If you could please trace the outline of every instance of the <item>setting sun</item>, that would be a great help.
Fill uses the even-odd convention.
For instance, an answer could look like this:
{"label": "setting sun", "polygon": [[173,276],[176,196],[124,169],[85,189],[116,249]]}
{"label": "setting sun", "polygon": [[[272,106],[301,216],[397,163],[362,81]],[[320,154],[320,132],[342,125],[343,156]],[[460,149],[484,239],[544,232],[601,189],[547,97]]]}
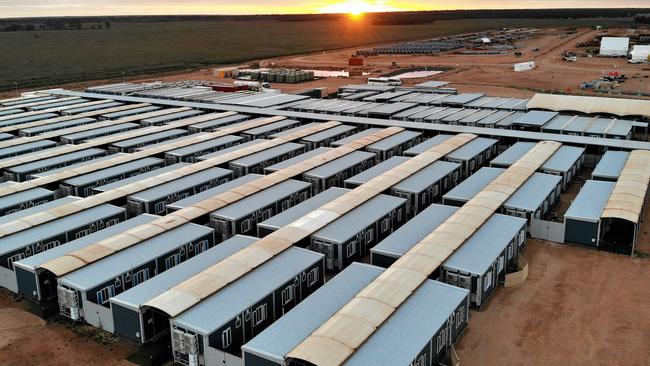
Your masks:
{"label": "setting sun", "polygon": [[387,5],[385,1],[375,1],[353,0],[349,0],[340,2],[321,8],[320,11],[324,13],[346,13],[355,16],[359,16],[365,13],[373,12],[395,11],[393,7]]}

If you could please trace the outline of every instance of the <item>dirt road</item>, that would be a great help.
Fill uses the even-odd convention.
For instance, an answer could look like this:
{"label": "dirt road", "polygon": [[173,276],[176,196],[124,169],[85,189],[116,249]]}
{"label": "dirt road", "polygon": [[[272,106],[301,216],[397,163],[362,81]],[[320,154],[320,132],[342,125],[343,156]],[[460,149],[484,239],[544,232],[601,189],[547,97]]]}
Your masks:
{"label": "dirt road", "polygon": [[617,255],[574,247],[530,240],[526,254],[530,264],[529,278],[524,284],[513,288],[499,288],[486,309],[480,312],[472,312],[469,327],[457,347],[461,362],[464,366],[505,365],[530,366],[563,365],[582,366],[609,365],[650,366],[650,260]]}

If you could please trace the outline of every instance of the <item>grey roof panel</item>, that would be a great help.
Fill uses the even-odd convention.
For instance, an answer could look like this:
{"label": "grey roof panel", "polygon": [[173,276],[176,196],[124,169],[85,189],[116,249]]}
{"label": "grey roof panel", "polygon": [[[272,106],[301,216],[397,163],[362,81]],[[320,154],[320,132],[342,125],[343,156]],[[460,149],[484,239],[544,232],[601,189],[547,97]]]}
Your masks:
{"label": "grey roof panel", "polygon": [[439,134],[422,142],[419,144],[405,151],[403,155],[410,156],[415,156],[431,148],[440,144],[453,137],[455,135]]}
{"label": "grey roof panel", "polygon": [[506,249],[508,245],[526,226],[527,220],[511,216],[496,214],[491,216],[488,220],[443,263],[444,267],[452,268],[467,272],[481,276],[488,270],[498,256]]}
{"label": "grey roof panel", "polygon": [[338,147],[354,141],[361,138],[366,137],[381,130],[380,128],[370,128],[359,132],[352,135],[336,141],[331,144],[332,147]]}
{"label": "grey roof panel", "polygon": [[454,312],[467,298],[469,292],[464,289],[431,280],[427,280],[398,308],[391,315],[345,362],[344,366],[391,365],[409,365],[442,327]]}
{"label": "grey roof panel", "polygon": [[588,180],[583,186],[564,216],[565,219],[573,219],[592,222],[598,222],[613,190],[615,186],[614,182]]}
{"label": "grey roof panel", "polygon": [[58,278],[58,282],[67,284],[83,291],[97,286],[105,281],[130,270],[173,250],[184,243],[199,239],[213,232],[211,228],[196,224],[188,223],[164,232],[154,237],[94,262]]}
{"label": "grey roof panel", "polygon": [[630,153],[623,151],[607,151],[603,156],[600,161],[596,166],[592,173],[592,177],[597,177],[611,179],[618,179],[629,157]]}
{"label": "grey roof panel", "polygon": [[135,123],[123,123],[121,124],[105,127],[74,133],[67,135],[62,136],[63,139],[76,140],[90,139],[96,136],[109,135],[115,133],[119,133],[125,130],[132,130],[140,127],[140,125]]}
{"label": "grey roof panel", "polygon": [[304,145],[297,143],[288,142],[256,153],[251,154],[241,158],[234,160],[230,162],[231,165],[248,166],[252,166],[281,155],[282,155],[300,150],[304,148]]}
{"label": "grey roof panel", "polygon": [[420,213],[407,222],[401,227],[394,232],[371,249],[371,253],[375,253],[392,257],[397,259],[403,255],[408,251],[416,244],[433,231],[450,217],[458,210],[458,207],[448,206],[436,204],[432,204]]}
{"label": "grey roof panel", "polygon": [[43,169],[61,163],[65,163],[77,161],[81,159],[86,159],[101,156],[107,154],[104,150],[93,148],[89,148],[53,157],[19,165],[9,168],[8,170],[19,173],[26,172],[32,172],[39,169]]}
{"label": "grey roof panel", "polygon": [[332,187],[298,204],[258,224],[258,227],[264,227],[276,230],[291,223],[326,204],[350,191],[347,189]]}
{"label": "grey roof panel", "polygon": [[108,177],[113,177],[122,174],[135,171],[141,169],[154,170],[161,166],[164,161],[161,159],[149,157],[147,158],[140,159],[97,171],[66,180],[63,183],[70,185],[77,186],[93,183],[100,179]]}
{"label": "grey roof panel", "polygon": [[121,233],[132,228],[151,222],[160,217],[155,215],[143,214],[96,232],[54,248],[27,258],[21,260],[15,264],[24,268],[35,269],[49,261],[98,242],[105,239]]}
{"label": "grey roof panel", "polygon": [[231,181],[205,191],[168,205],[167,204],[168,210],[176,210],[191,206],[206,199],[217,195],[255,180],[263,176],[262,175],[252,174],[248,174]]}
{"label": "grey roof panel", "polygon": [[323,255],[301,248],[291,247],[219,291],[211,295],[171,320],[174,323],[206,334],[210,334],[277,288],[284,284],[315,263],[322,260]]}
{"label": "grey roof panel", "polygon": [[[194,144],[173,150],[169,151],[165,153],[167,155],[182,156],[196,153],[205,150],[229,144],[235,144],[244,141],[242,137],[231,135],[227,135],[214,138],[200,143]],[[193,137],[197,137],[203,134],[197,134]]]}
{"label": "grey roof panel", "polygon": [[287,354],[324,323],[363,289],[381,274],[383,270],[378,267],[355,262],[343,270],[315,292],[300,303],[294,308],[247,343],[241,348],[246,352],[271,357],[277,364],[282,364]]}
{"label": "grey roof panel", "polygon": [[130,195],[129,198],[144,201],[151,201],[163,198],[173,194],[173,193],[195,186],[200,183],[207,182],[213,179],[218,179],[232,175],[232,171],[217,167],[212,167],[168,182],[160,184],[140,192]]}
{"label": "grey roof panel", "polygon": [[313,237],[335,242],[345,242],[361,230],[379,219],[406,202],[406,199],[380,194],[363,203],[339,218],[312,234]]}
{"label": "grey roof panel", "polygon": [[237,235],[215,246],[200,254],[195,256],[148,280],[110,299],[111,302],[137,309],[143,306],[146,302],[208,268],[220,262],[231,255],[260,240],[254,237]]}
{"label": "grey roof panel", "polygon": [[0,217],[0,225],[20,219],[24,217],[30,216],[41,212],[61,205],[79,200],[80,198],[72,196],[66,196],[61,198],[28,208],[6,215]]}
{"label": "grey roof panel", "polygon": [[513,121],[513,124],[523,125],[530,126],[536,126],[541,127],[547,123],[556,116],[558,115],[558,112],[542,111],[538,111],[530,111],[520,116],[520,117]]}
{"label": "grey roof panel", "polygon": [[165,131],[162,132],[154,133],[139,137],[125,140],[113,143],[111,146],[114,146],[122,148],[126,148],[137,145],[142,144],[146,145],[151,143],[160,139],[171,139],[187,135],[187,131],[182,129],[174,129]]}
{"label": "grey roof panel", "polygon": [[0,197],[0,209],[5,209],[16,205],[24,202],[41,199],[48,197],[53,195],[53,192],[49,190],[42,188],[38,187],[18,192],[8,195]]}
{"label": "grey roof panel", "polygon": [[[197,160],[200,161],[207,160],[213,158],[218,157],[227,153],[233,152],[243,148],[253,146],[269,140],[259,139],[254,140],[238,144],[234,146],[224,149],[219,150],[215,152],[198,157]],[[267,150],[262,150],[265,151]]]}
{"label": "grey roof panel", "polygon": [[186,163],[177,163],[172,165],[167,166],[132,177],[112,183],[98,187],[94,188],[95,191],[103,192],[119,188],[132,183],[136,182],[159,175],[185,167],[191,164]]}
{"label": "grey roof panel", "polygon": [[[73,164],[60,168],[54,169],[39,173],[32,174],[32,177],[39,178],[48,176],[59,173],[64,172],[71,169],[74,169],[86,166],[90,163],[85,161],[78,163]],[[117,153],[113,154],[99,157],[93,159],[91,163],[95,163],[110,160],[117,157],[126,156],[126,153]],[[93,174],[92,172],[88,174]],[[70,179],[75,179],[74,177]]]}
{"label": "grey roof panel", "polygon": [[231,204],[221,208],[211,213],[211,217],[217,216],[235,220],[256,210],[267,206],[277,201],[281,198],[286,197],[299,191],[311,187],[310,183],[290,179],[243,198]]}
{"label": "grey roof panel", "polygon": [[302,140],[308,142],[319,142],[324,140],[330,137],[340,135],[356,129],[356,127],[347,125],[340,125],[333,128],[328,129],[303,138]]}
{"label": "grey roof panel", "polygon": [[367,149],[373,151],[384,151],[389,150],[403,143],[416,139],[422,135],[422,133],[414,131],[406,130],[398,133],[385,138],[368,146]]}
{"label": "grey roof panel", "polygon": [[0,238],[0,251],[6,254],[19,249],[29,244],[48,238],[84,224],[102,218],[110,217],[124,212],[123,208],[107,204],[103,204],[52,221]]}
{"label": "grey roof panel", "polygon": [[[582,148],[564,145],[557,151],[542,165],[541,169],[563,172],[570,170],[573,165],[584,153],[585,149]],[[512,165],[534,147],[536,143],[528,142],[517,142],[501,154],[492,160],[490,164],[507,167]]]}

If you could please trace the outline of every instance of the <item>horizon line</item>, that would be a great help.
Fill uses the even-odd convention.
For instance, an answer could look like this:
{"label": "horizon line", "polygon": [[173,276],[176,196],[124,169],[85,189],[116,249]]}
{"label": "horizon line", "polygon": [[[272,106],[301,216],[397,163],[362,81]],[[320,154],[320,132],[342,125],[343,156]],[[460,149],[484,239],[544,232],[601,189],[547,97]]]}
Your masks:
{"label": "horizon line", "polygon": [[[6,17],[0,18],[0,20],[21,19],[71,18],[98,17],[153,17],[176,16],[181,17],[204,16],[224,17],[233,16],[248,16],[252,17],[259,16],[302,16],[334,15],[347,16],[347,13],[335,12],[307,12],[305,13],[243,13],[221,14],[206,13],[186,14],[163,13],[159,14],[127,14],[79,15],[56,15],[52,16],[44,15],[28,16]],[[483,8],[465,9],[461,8],[455,9],[408,10],[382,11],[369,11],[364,14],[418,13],[433,12],[452,12],[456,11],[460,12],[464,11],[468,12],[477,11],[528,11],[551,10],[617,10],[645,10],[650,11],[650,7],[554,7],[550,8]]]}

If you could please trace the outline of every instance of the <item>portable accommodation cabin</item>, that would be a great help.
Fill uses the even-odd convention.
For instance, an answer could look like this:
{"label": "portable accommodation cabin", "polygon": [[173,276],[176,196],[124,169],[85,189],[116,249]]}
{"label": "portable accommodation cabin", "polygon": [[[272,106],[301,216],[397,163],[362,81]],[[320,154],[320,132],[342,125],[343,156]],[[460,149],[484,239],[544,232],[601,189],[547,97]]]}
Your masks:
{"label": "portable accommodation cabin", "polygon": [[300,248],[292,247],[279,254],[232,283],[170,320],[172,348],[175,363],[185,365],[224,366],[242,365],[241,346],[252,339],[323,285],[323,255]]}
{"label": "portable accommodation cabin", "polygon": [[[296,143],[288,142],[233,160],[228,163],[228,168],[234,171],[236,177],[242,176],[248,174],[263,174],[265,168],[300,154],[304,152],[304,145]],[[254,140],[199,157],[197,160],[201,161],[205,160],[246,147],[261,143],[267,140]]]}
{"label": "portable accommodation cabin", "polygon": [[59,110],[63,107],[86,103],[90,101],[86,99],[76,98],[69,99],[67,98],[61,98],[57,101],[48,102],[45,104],[41,104],[29,106],[28,110],[32,111],[55,110]]}
{"label": "portable accommodation cabin", "polygon": [[[165,165],[164,160],[156,158],[148,157],[117,165],[65,180],[60,183],[60,188],[63,195],[74,195],[80,197],[87,197],[93,195],[93,189],[97,187],[132,177],[161,168]],[[110,156],[115,158],[115,155]]]}
{"label": "portable accommodation cabin", "polygon": [[341,271],[351,263],[369,254],[369,249],[406,222],[406,199],[380,194],[360,205],[338,219],[320,229],[310,236],[309,248],[314,251],[324,253],[326,260],[326,268],[330,271]]}
{"label": "portable accommodation cabin", "polygon": [[571,204],[564,216],[565,232],[565,242],[579,244],[597,248],[599,247],[603,232],[606,229],[601,219],[602,214],[609,198],[614,190],[615,182],[588,180],[583,186],[578,194]]}
{"label": "portable accommodation cabin", "polygon": [[[576,176],[580,171],[584,162],[585,154],[585,148],[563,145],[537,170],[543,173],[562,176],[562,191],[566,190]],[[512,165],[534,147],[536,143],[528,142],[517,142],[502,153],[493,159],[490,163],[491,167],[507,168]]]}
{"label": "portable accommodation cabin", "polygon": [[219,117],[205,121],[190,125],[188,128],[191,133],[202,132],[211,132],[222,127],[245,121],[251,117],[241,114],[235,114],[229,116],[223,117]]}
{"label": "portable accommodation cabin", "polygon": [[29,112],[21,113],[14,116],[12,115],[8,116],[0,117],[0,127],[7,127],[32,122],[41,121],[54,118],[59,117],[59,115],[55,113],[37,113],[32,114]]}
{"label": "portable accommodation cabin", "polygon": [[[468,177],[490,161],[491,158],[496,155],[498,147],[498,140],[488,138],[478,137],[460,147],[444,157],[444,160],[461,164],[461,177],[464,178]],[[404,152],[405,156],[413,157],[431,148],[440,144],[455,135],[438,135],[423,142]]]}
{"label": "portable accommodation cabin", "polygon": [[83,142],[111,135],[130,131],[136,129],[140,127],[140,125],[136,123],[123,123],[115,125],[106,127],[97,128],[90,130],[65,135],[60,138],[62,143],[67,144],[79,144]]}
{"label": "portable accommodation cabin", "polygon": [[[396,155],[402,155],[407,150],[418,144],[421,140],[422,134],[418,132],[405,130],[367,146],[365,150],[376,154],[376,162],[378,163]],[[343,145],[374,133],[378,132],[381,129],[375,128],[371,128],[332,143],[332,147],[339,147]]]}
{"label": "portable accommodation cabin", "polygon": [[13,292],[17,292],[17,286],[13,263],[64,244],[116,224],[127,219],[124,209],[107,204],[103,204],[86,210],[59,218],[51,221],[4,237],[0,239],[0,286],[4,287]]}
{"label": "portable accommodation cabin", "polygon": [[84,125],[96,122],[94,118],[83,117],[85,118],[77,118],[55,123],[49,123],[49,124],[21,129],[18,132],[19,136],[26,137],[38,135],[44,133],[62,129]]}
{"label": "portable accommodation cabin", "polygon": [[[391,187],[390,192],[392,195],[403,198],[407,200],[407,205],[406,210],[408,217],[413,217],[432,203],[437,201],[447,192],[459,183],[461,166],[457,163],[442,161],[437,161],[430,165]],[[411,158],[395,156],[382,163],[346,180],[345,183],[345,188],[353,189],[400,165]]]}
{"label": "portable accommodation cabin", "polygon": [[140,120],[140,123],[144,126],[155,126],[164,124],[184,119],[189,118],[203,114],[203,112],[198,110],[194,110],[190,109],[190,110],[167,114],[160,116],[152,117]]}
{"label": "portable accommodation cabin", "polygon": [[[436,365],[448,359],[451,347],[459,338],[467,325],[469,318],[468,292],[464,290],[438,282],[429,280],[411,295],[371,337],[359,347],[353,355],[345,361],[342,365]],[[247,343],[242,346],[244,366],[293,366],[304,365],[300,361],[291,359],[288,355],[304,340],[335,314],[383,272],[382,268],[360,263],[353,263],[287,314]]]}
{"label": "portable accommodation cabin", "polygon": [[[65,196],[67,197],[63,197],[45,202],[26,208],[6,214],[0,216],[0,225],[4,224],[24,218],[50,209],[68,203],[73,202],[79,199],[78,197]],[[14,184],[14,182],[3,182],[6,183]]]}
{"label": "portable accommodation cabin", "polygon": [[[251,182],[261,177],[260,175],[251,174],[237,178],[233,180],[184,199],[167,205],[167,212],[168,214],[190,206],[207,199]],[[209,219],[207,216],[204,221],[200,221],[201,224],[209,224]],[[220,240],[219,235],[215,239]]]}
{"label": "portable accommodation cabin", "polygon": [[413,107],[399,113],[395,114],[390,117],[391,120],[400,120],[405,121],[409,119],[409,117],[421,112],[425,111],[430,109],[430,107],[425,105],[421,105],[419,106]]}
{"label": "portable accommodation cabin", "polygon": [[[234,146],[242,142],[243,138],[238,136],[229,135],[218,137],[199,143],[173,150],[169,151],[165,153],[165,160],[167,164],[172,164],[180,162],[184,162],[193,163],[197,161],[197,157],[208,154]],[[201,134],[197,134],[196,137],[201,136]]]}
{"label": "portable accommodation cabin", "polygon": [[151,171],[132,177],[108,184],[93,188],[95,194],[112,190],[120,188],[129,184],[133,183],[149,178],[173,171],[191,165],[187,163],[175,163],[177,164],[170,165]]}
{"label": "portable accommodation cabin", "polygon": [[264,139],[269,137],[270,135],[297,127],[301,125],[300,121],[289,119],[284,119],[282,120],[257,127],[241,132],[240,134],[244,139],[244,141],[249,141],[257,139]]}
{"label": "portable accommodation cabin", "polygon": [[392,102],[390,103],[383,104],[367,110],[366,109],[365,114],[370,118],[380,118],[387,119],[396,114],[412,108],[417,106],[417,103],[397,102]]}
{"label": "portable accommodation cabin", "polygon": [[474,122],[474,126],[483,127],[488,127],[490,128],[495,127],[496,124],[505,119],[512,118],[516,118],[516,113],[524,113],[522,112],[497,111]]}
{"label": "portable accommodation cabin", "polygon": [[541,131],[542,127],[552,120],[552,119],[558,115],[557,112],[533,110],[526,113],[511,121],[509,127],[513,129],[529,131]]}
{"label": "portable accommodation cabin", "polygon": [[[332,187],[298,204],[293,207],[278,214],[264,221],[257,224],[258,234],[259,237],[264,237],[273,232],[303,217],[348,192],[350,191],[342,188]],[[309,244],[309,238],[295,244],[302,247],[307,247]]]}
{"label": "portable accommodation cabin", "polygon": [[174,129],[170,130],[154,133],[113,143],[109,146],[109,150],[111,153],[122,152],[131,153],[135,151],[139,148],[179,138],[189,134],[188,130],[180,129]]}
{"label": "portable accommodation cabin", "polygon": [[101,120],[114,120],[135,115],[142,114],[155,111],[160,110],[160,107],[152,105],[148,105],[150,106],[146,106],[119,111],[103,114],[100,117]]}
{"label": "portable accommodation cabin", "polygon": [[61,315],[76,321],[81,319],[94,326],[110,332],[114,331],[113,315],[110,306],[110,298],[136,286],[186,260],[202,253],[214,245],[213,230],[204,226],[188,223],[172,229],[92,263],[58,278],[57,294]]}
{"label": "portable accommodation cabin", "polygon": [[609,181],[613,182],[617,181],[629,157],[630,153],[625,151],[606,151],[601,159],[596,166],[592,173],[592,180]]}
{"label": "portable accommodation cabin", "polygon": [[602,37],[599,52],[600,56],[615,57],[624,57],[628,55],[629,49],[629,45],[630,37]]}
{"label": "portable accommodation cabin", "polygon": [[[55,195],[54,192],[43,188],[37,187],[0,197],[0,216],[4,216],[46,203],[55,199]],[[17,184],[14,182],[6,182],[10,184]]]}
{"label": "portable accommodation cabin", "polygon": [[147,343],[158,339],[163,336],[169,336],[169,320],[167,316],[153,308],[145,306],[146,303],[171,288],[198,274],[228,257],[256,242],[259,238],[238,235],[205,251],[202,255],[195,256],[140,284],[136,287],[110,298],[110,307],[112,312],[114,327],[114,333],[132,340],[142,343]]}
{"label": "portable accommodation cabin", "polygon": [[349,136],[353,134],[357,129],[356,127],[347,125],[340,125],[302,138],[298,142],[306,146],[306,150],[311,150],[315,149],[319,147],[325,147],[330,146],[331,143]]}
{"label": "portable accommodation cabin", "polygon": [[[354,151],[339,158],[321,165],[302,174],[301,179],[312,184],[312,194],[316,194],[329,188],[337,186],[342,187],[345,179],[363,171],[374,164],[376,155],[370,152],[358,151]],[[307,160],[331,150],[331,148],[326,148],[322,147],[305,153],[271,166],[264,170],[268,174]]]}
{"label": "portable accommodation cabin", "polygon": [[[529,223],[533,219],[543,219],[549,214],[553,206],[559,199],[561,191],[561,184],[562,178],[559,176],[541,173],[535,173],[507,200],[501,208],[500,212],[508,215],[527,219]],[[443,196],[443,203],[447,205],[461,206],[472,198],[506,170],[499,168],[484,167],[474,174],[462,182],[456,187]]]}
{"label": "portable accommodation cabin", "polygon": [[233,178],[233,173],[229,170],[217,167],[202,170],[171,181],[166,182],[131,195],[127,196],[127,211],[130,216],[138,215],[144,213],[164,215],[167,211],[167,205],[205,191],[227,182]]}
{"label": "portable accommodation cabin", "polygon": [[39,151],[50,148],[56,147],[57,145],[56,141],[46,140],[38,140],[40,141],[35,141],[7,147],[0,148],[0,159],[6,159],[21,155]]}
{"label": "portable accommodation cabin", "polygon": [[[526,238],[525,231],[526,220],[505,215],[495,214],[486,221],[460,248],[450,255],[432,277],[452,285],[470,290],[470,302],[473,307],[480,308],[484,305],[494,290],[497,283],[503,283],[507,269],[516,267],[519,248],[524,246]],[[430,233],[434,231],[456,211],[457,207],[438,205],[432,205],[407,223],[381,242],[371,250],[371,264],[387,268],[404,255]]]}
{"label": "portable accommodation cabin", "polygon": [[3,174],[6,179],[14,181],[21,182],[31,179],[32,175],[45,172],[63,167],[66,167],[79,162],[86,162],[95,158],[105,156],[107,151],[95,148],[89,148],[49,158],[22,164],[7,168]]}
{"label": "portable accommodation cabin", "polygon": [[221,235],[221,240],[225,240],[237,234],[250,235],[257,233],[257,223],[265,220],[295,205],[308,199],[311,195],[311,184],[304,182],[290,179],[282,182],[246,197],[215,211],[210,214],[210,226],[214,228],[217,236]]}
{"label": "portable accommodation cabin", "polygon": [[[123,104],[119,102],[109,101],[95,101],[97,102],[90,102],[83,106],[82,105],[78,106],[72,106],[69,108],[64,108],[59,112],[63,115],[74,115],[76,114],[92,112],[100,110],[113,108],[122,106]],[[92,105],[91,103],[96,103]]]}
{"label": "portable accommodation cabin", "polygon": [[13,109],[10,107],[3,107],[5,108],[0,108],[0,117],[7,116],[11,115],[25,112],[24,110],[20,109]]}
{"label": "portable accommodation cabin", "polygon": [[462,108],[441,107],[434,113],[430,114],[423,119],[424,122],[431,123],[443,123],[443,119],[456,113],[462,111]]}
{"label": "portable accommodation cabin", "polygon": [[[57,301],[57,283],[56,276],[42,267],[45,263],[113,236],[133,228],[151,222],[159,217],[145,214],[119,223],[73,240],[64,245],[58,246],[48,250],[20,260],[14,263],[15,274],[17,282],[18,293],[35,302],[40,304],[43,317],[60,313]],[[65,197],[58,200],[62,204],[69,200],[76,200],[76,198]]]}

